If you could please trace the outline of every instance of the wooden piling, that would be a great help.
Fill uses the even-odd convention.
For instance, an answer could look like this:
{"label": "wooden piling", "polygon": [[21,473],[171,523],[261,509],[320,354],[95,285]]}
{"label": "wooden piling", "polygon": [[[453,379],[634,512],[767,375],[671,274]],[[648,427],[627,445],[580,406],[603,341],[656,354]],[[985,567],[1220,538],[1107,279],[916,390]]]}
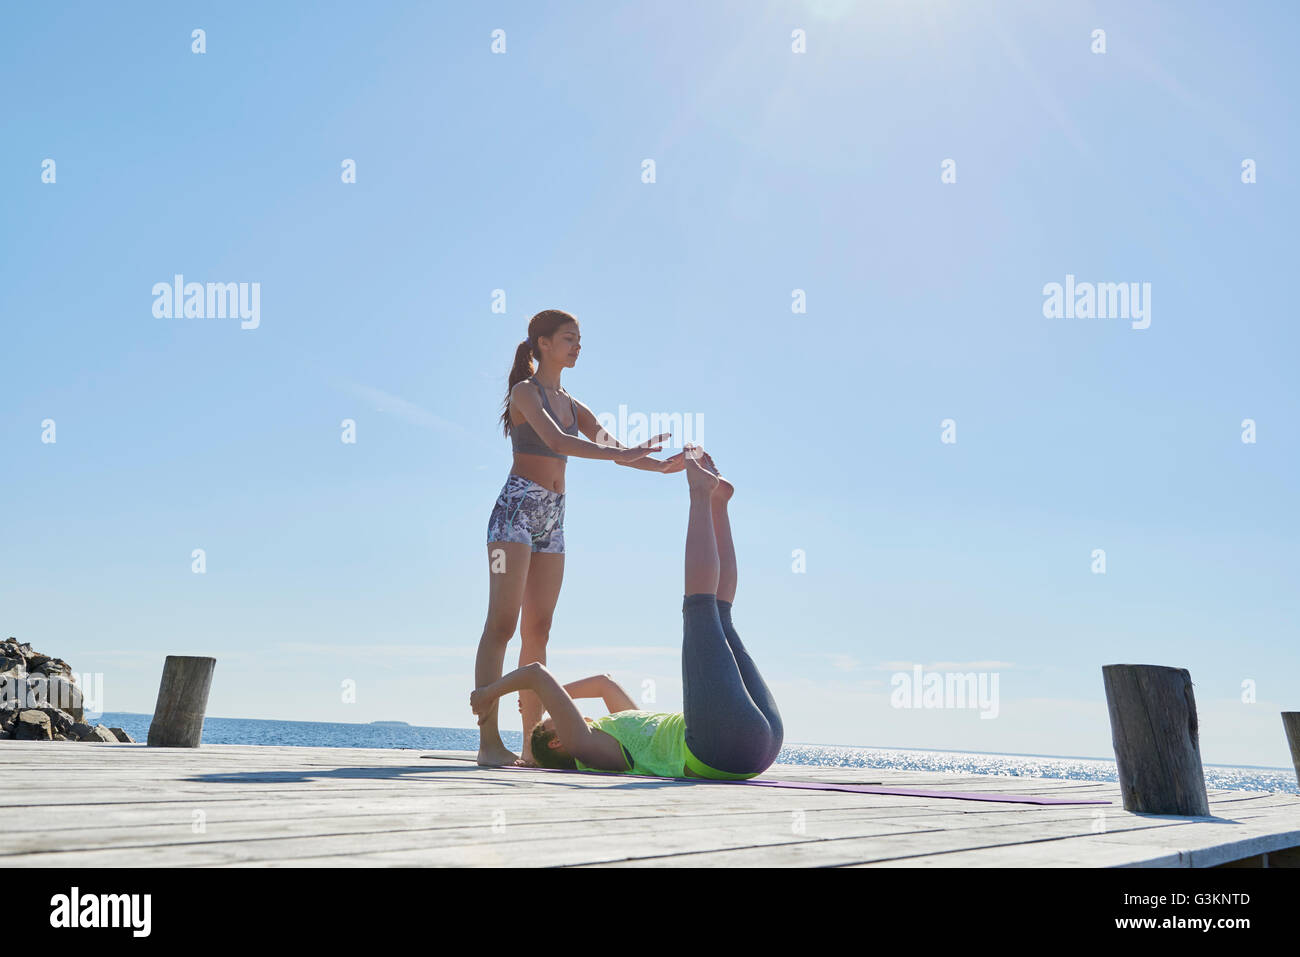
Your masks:
{"label": "wooden piling", "polygon": [[1282,712],[1281,715],[1289,746],[1294,769],[1298,780],[1300,780],[1300,712]]}
{"label": "wooden piling", "polygon": [[1124,809],[1132,812],[1192,816],[1208,816],[1209,807],[1200,754],[1197,717],[1190,673],[1185,669],[1151,665],[1113,664],[1102,668]]}
{"label": "wooden piling", "polygon": [[147,745],[155,747],[178,747],[197,748],[200,744],[202,729],[216,658],[206,657],[170,656],[166,658],[153,718],[148,732]]}

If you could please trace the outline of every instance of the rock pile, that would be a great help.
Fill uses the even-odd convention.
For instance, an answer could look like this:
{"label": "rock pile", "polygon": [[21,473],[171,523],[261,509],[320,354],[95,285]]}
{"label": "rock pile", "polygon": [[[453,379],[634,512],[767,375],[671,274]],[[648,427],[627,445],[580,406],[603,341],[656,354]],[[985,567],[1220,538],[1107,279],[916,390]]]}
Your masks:
{"label": "rock pile", "polygon": [[91,725],[84,721],[83,698],[70,667],[63,660],[35,652],[30,645],[12,637],[0,643],[0,739],[41,740],[66,740],[115,743],[120,742],[135,742],[122,728],[108,728],[101,724]]}

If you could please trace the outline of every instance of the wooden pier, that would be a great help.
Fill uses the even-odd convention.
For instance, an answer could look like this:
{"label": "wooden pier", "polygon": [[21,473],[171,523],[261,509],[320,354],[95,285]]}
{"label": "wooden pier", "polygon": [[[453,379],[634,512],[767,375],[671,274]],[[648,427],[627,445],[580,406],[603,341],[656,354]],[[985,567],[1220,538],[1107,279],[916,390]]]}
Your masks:
{"label": "wooden pier", "polygon": [[0,814],[5,823],[0,859],[8,866],[64,867],[393,866],[602,866],[1121,867],[1300,866],[1300,796],[1211,789],[1208,818],[1133,814],[1123,810],[1118,784],[882,770],[773,766],[764,778],[1109,800],[1109,805],[1048,806],[715,784],[699,782],[477,768],[471,753],[410,750],[206,745],[196,748],[0,740]]}

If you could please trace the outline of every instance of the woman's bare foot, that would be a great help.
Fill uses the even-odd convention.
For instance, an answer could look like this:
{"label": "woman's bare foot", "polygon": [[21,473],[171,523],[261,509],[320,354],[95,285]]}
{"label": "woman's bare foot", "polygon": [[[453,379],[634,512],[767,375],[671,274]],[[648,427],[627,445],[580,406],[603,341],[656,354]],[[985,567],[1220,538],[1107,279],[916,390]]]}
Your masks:
{"label": "woman's bare foot", "polygon": [[715,475],[718,479],[718,485],[713,494],[714,500],[728,501],[734,493],[735,489],[733,484],[721,475],[711,456],[705,451],[700,459],[705,469]]}
{"label": "woman's bare foot", "polygon": [[718,485],[718,476],[704,467],[701,460],[704,454],[703,449],[698,446],[689,446],[685,448],[686,473],[687,481],[692,492],[699,491],[706,492],[711,495]]}
{"label": "woman's bare foot", "polygon": [[481,747],[477,756],[477,765],[482,766],[502,766],[516,764],[520,758],[502,744],[495,746]]}

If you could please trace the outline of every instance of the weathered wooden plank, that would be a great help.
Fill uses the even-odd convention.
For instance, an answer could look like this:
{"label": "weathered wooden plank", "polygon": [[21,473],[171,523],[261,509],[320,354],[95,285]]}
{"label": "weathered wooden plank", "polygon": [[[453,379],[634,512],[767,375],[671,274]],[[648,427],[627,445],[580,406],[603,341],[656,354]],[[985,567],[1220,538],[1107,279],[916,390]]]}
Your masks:
{"label": "weathered wooden plank", "polygon": [[[0,792],[0,806],[16,797],[26,799],[44,790],[67,792],[74,790],[103,792],[113,789],[157,790],[169,786],[216,784],[226,789],[296,785],[309,781],[320,788],[390,788],[396,786],[491,789],[564,787],[574,789],[642,787],[651,788],[688,788],[697,791],[741,790],[751,794],[757,789],[690,782],[669,782],[613,776],[599,778],[578,776],[479,773],[461,776],[409,776],[400,769],[379,769],[373,777],[359,773],[357,768],[341,768],[312,770],[287,768],[242,771],[235,779],[218,773],[198,775],[171,775],[158,771],[136,772],[107,769],[92,771],[68,769],[59,768],[59,787],[49,786],[49,773],[38,776],[39,784],[24,784],[21,775],[8,776]],[[1016,788],[1018,794],[1085,798],[1115,790],[1112,784],[1063,789],[1041,784]],[[1005,787],[993,789],[964,786],[934,789],[994,793],[1010,790]],[[799,789],[773,789],[768,793],[834,793]],[[906,781],[898,783],[915,788],[916,782]]]}
{"label": "weathered wooden plank", "polygon": [[[95,828],[85,826],[87,815],[79,809],[61,808],[62,814],[25,818],[23,828],[9,833],[47,838],[50,846],[63,848],[87,846],[76,842],[80,831],[104,837],[105,842],[136,840],[149,829],[157,828],[161,834],[176,834],[176,828],[191,829],[195,807],[188,803],[176,803],[161,811],[138,806],[94,814]],[[466,805],[433,811],[426,802],[406,802],[384,799],[353,807],[354,802],[321,802],[294,804],[292,814],[319,822],[356,818],[366,820],[397,815],[407,824],[428,820],[440,827],[477,826],[485,823],[483,808]],[[618,821],[658,822],[666,815],[663,807],[655,805],[575,805],[568,802],[561,804],[516,806],[505,811],[509,820],[535,825],[574,819],[575,813],[590,824]],[[282,821],[287,810],[281,805],[238,802],[205,811],[208,833],[227,824]],[[896,820],[913,823],[936,814],[911,813],[901,809],[865,809],[856,805],[808,809],[806,815],[820,819]],[[691,807],[672,810],[674,818],[702,818],[724,813],[733,821],[756,820],[765,815],[790,813],[781,809],[705,809]],[[0,856],[12,847],[7,842]]]}
{"label": "weathered wooden plank", "polygon": [[1126,847],[1098,844],[1081,836],[1057,841],[963,850],[847,865],[854,868],[899,868],[1014,867],[1109,868],[1135,866],[1161,868],[1189,866],[1178,851],[1154,845],[1131,845]]}
{"label": "weathered wooden plank", "polygon": [[[1031,820],[1028,813],[1013,819],[997,812],[950,816],[948,827],[938,827],[929,819],[846,819],[802,818],[802,833],[792,838],[791,813],[770,813],[740,824],[732,812],[709,816],[661,815],[653,819],[594,821],[584,814],[567,821],[534,821],[502,814],[497,827],[480,812],[477,826],[448,826],[408,827],[396,818],[382,832],[353,820],[335,821],[330,832],[320,833],[314,820],[261,822],[251,827],[232,826],[200,836],[174,835],[164,843],[135,845],[152,853],[181,854],[189,848],[202,861],[264,859],[284,856],[281,847],[300,846],[299,836],[316,838],[314,853],[335,853],[341,839],[350,852],[371,854],[398,851],[398,857],[419,851],[422,861],[469,862],[477,855],[495,856],[501,846],[510,847],[518,863],[529,864],[539,857],[554,863],[583,863],[665,853],[706,855],[721,847],[746,849],[802,842],[826,842],[892,833],[921,839],[940,834],[945,845],[965,846],[1006,832],[1005,828],[1032,828],[1037,835],[1055,829],[1063,833],[1087,833],[1093,818],[1071,809],[1053,809],[1056,813]],[[1142,819],[1129,815],[1124,827],[1149,827]],[[24,864],[49,855],[32,854],[18,859]],[[120,851],[127,843],[117,839],[109,851]],[[59,852],[80,859],[83,853]]]}
{"label": "weathered wooden plank", "polygon": [[1022,866],[1037,867],[1210,867],[1273,850],[1276,846],[1293,846],[1300,831],[1284,831],[1250,836],[1234,833],[1231,841],[1205,846],[1172,847],[1162,843],[1145,843],[1128,833],[1115,837],[1105,835],[1071,838],[1054,842],[939,853],[900,860],[873,862],[857,866],[952,867],[976,866],[981,867]]}
{"label": "weathered wooden plank", "polygon": [[[683,846],[695,848],[714,847],[720,833],[732,833],[741,841],[767,837],[784,837],[791,832],[791,815],[785,812],[739,815],[732,812],[688,815],[664,814],[593,818],[590,814],[559,811],[543,821],[485,808],[475,813],[437,814],[310,817],[281,817],[270,820],[207,822],[204,834],[192,834],[189,818],[169,826],[155,826],[111,833],[93,828],[58,835],[59,855],[110,848],[176,848],[214,844],[287,841],[298,838],[321,838],[324,842],[354,836],[372,850],[522,843],[538,840],[557,841],[589,840],[594,834],[611,841],[649,831],[676,832]],[[914,830],[912,821],[847,819],[840,821],[820,821],[814,826],[834,835]],[[2,860],[38,853],[51,853],[49,837],[43,833],[8,834]]]}
{"label": "weathered wooden plank", "polygon": [[[1072,825],[1026,822],[995,831],[985,830],[970,834],[958,831],[928,832],[900,836],[882,835],[866,841],[856,839],[791,845],[781,850],[782,866],[853,866],[869,862],[895,864],[922,854],[949,854],[956,851],[979,851],[971,858],[978,867],[991,857],[990,852],[1000,849],[1028,847],[1040,843],[1057,844],[1063,837],[1095,842],[1101,835],[1082,836]],[[768,848],[756,847],[709,851],[690,855],[689,861],[683,854],[651,858],[633,857],[625,863],[635,866],[707,866],[730,867],[771,866],[773,858]],[[1135,845],[1127,855],[1116,855],[1114,865],[1122,861],[1132,862],[1151,856],[1143,847],[1160,847],[1162,855],[1169,852],[1164,844]],[[1179,826],[1158,824],[1128,829],[1147,833]]]}
{"label": "weathered wooden plank", "polygon": [[[432,859],[443,863],[509,861],[523,864],[551,858],[556,851],[577,862],[621,845],[646,848],[668,847],[680,851],[721,844],[748,844],[763,837],[751,826],[725,823],[725,817],[708,824],[676,828],[666,826],[663,818],[650,827],[639,821],[624,827],[613,825],[594,828],[587,822],[576,822],[571,828],[552,828],[545,836],[530,840],[521,835],[519,826],[508,823],[495,835],[488,824],[473,829],[453,828],[435,834],[435,842],[428,842],[428,830],[341,833],[303,837],[276,835],[253,839],[185,845],[178,844],[156,845],[145,848],[113,848],[78,850],[64,854],[45,852],[4,858],[5,862],[31,866],[110,866],[146,852],[150,865],[213,864],[324,854],[392,852],[424,848]],[[896,827],[884,821],[862,823],[860,830],[882,834]],[[534,844],[546,848],[540,854]]]}
{"label": "weathered wooden plank", "polygon": [[[548,827],[557,822],[574,821],[594,826],[616,821],[647,823],[667,822],[665,826],[724,816],[733,823],[777,816],[786,823],[795,811],[820,820],[893,820],[914,825],[934,826],[928,822],[939,814],[899,809],[871,809],[848,805],[813,809],[768,807],[762,809],[721,805],[707,808],[693,805],[668,809],[656,804],[575,804],[571,802],[516,802],[513,806],[468,802],[456,807],[381,799],[357,807],[354,802],[303,802],[287,807],[269,803],[250,808],[238,803],[204,810],[207,835],[242,823],[275,825],[282,822],[345,822],[394,817],[402,827],[412,825],[417,818],[436,829],[487,825],[501,817],[516,827]],[[187,836],[194,819],[194,805],[177,803],[162,811],[152,808],[133,807],[102,815],[96,813],[94,826],[85,826],[86,815],[75,808],[65,808],[63,815],[27,818],[19,828],[12,829],[2,854],[20,849],[22,842],[45,841],[62,849],[145,839],[153,828],[159,837]]]}

